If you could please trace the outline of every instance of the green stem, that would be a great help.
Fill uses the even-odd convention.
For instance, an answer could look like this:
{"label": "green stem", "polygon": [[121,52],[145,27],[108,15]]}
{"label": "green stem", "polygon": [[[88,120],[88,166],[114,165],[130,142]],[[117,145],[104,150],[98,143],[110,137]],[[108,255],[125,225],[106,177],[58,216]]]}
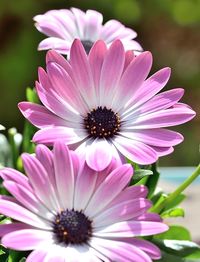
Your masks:
{"label": "green stem", "polygon": [[169,204],[178,196],[200,175],[200,163],[190,177],[187,178],[178,188],[165,199],[162,202],[155,206],[151,208],[151,212],[160,213],[160,211],[162,211],[165,206]]}

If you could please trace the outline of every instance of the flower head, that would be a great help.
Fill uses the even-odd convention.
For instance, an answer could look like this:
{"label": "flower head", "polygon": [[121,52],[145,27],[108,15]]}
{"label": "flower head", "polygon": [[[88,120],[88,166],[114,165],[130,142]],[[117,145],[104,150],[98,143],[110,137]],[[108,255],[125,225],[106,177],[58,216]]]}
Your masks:
{"label": "flower head", "polygon": [[131,49],[136,51],[136,54],[143,50],[137,41],[133,40],[137,36],[136,32],[129,28],[127,28],[117,20],[110,20],[105,23],[106,24],[102,26],[103,18],[102,14],[94,10],[88,10],[84,12],[79,9],[75,8],[71,8],[70,10],[66,9],[58,10],[53,10],[49,11],[42,15],[38,15],[34,17],[35,23],[36,28],[41,32],[48,36],[48,38],[42,41],[39,45],[39,50],[55,49],[57,51],[62,54],[69,54],[70,49],[74,39],[80,39],[82,42],[85,49],[88,53],[94,43],[95,42],[100,39],[105,41],[106,44],[109,45],[116,39],[121,39],[126,49],[127,50]]}
{"label": "flower head", "polygon": [[19,107],[24,116],[33,124],[41,129],[33,136],[33,142],[51,145],[58,139],[62,139],[68,145],[84,156],[89,166],[97,170],[104,170],[114,156],[119,162],[123,156],[139,164],[149,164],[155,162],[160,156],[170,154],[173,150],[173,146],[181,142],[184,138],[179,133],[162,128],[180,124],[188,121],[194,117],[195,113],[186,105],[178,102],[184,93],[183,89],[179,88],[157,94],[166,84],[170,75],[170,68],[164,68],[147,79],[152,63],[152,57],[150,52],[144,52],[135,58],[130,51],[125,52],[121,42],[117,39],[107,51],[104,41],[98,41],[87,56],[80,41],[76,40],[72,46],[69,62],[54,51],[49,51],[47,55],[47,72],[39,68],[39,82],[36,82],[36,88],[40,99],[44,106],[26,102],[19,103]]}
{"label": "flower head", "polygon": [[38,145],[36,149],[36,156],[24,154],[22,158],[27,177],[13,169],[7,168],[0,171],[4,186],[13,196],[0,196],[0,213],[10,217],[14,220],[12,223],[0,225],[1,243],[6,247],[17,250],[34,250],[25,261],[105,261],[118,261],[149,262],[160,257],[160,251],[151,243],[138,237],[152,235],[165,231],[169,228],[161,221],[158,215],[146,212],[152,204],[145,198],[148,190],[143,186],[134,186],[128,187],[133,171],[131,166],[127,164],[115,167],[115,161],[103,172],[98,173],[80,161],[77,155],[71,151],[62,143],[57,141],[52,152],[43,145]]}

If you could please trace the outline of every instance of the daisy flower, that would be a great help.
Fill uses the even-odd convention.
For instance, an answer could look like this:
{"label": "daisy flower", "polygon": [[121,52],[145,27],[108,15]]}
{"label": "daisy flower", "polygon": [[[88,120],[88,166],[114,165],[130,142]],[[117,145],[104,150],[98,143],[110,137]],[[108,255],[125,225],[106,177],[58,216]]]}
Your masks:
{"label": "daisy flower", "polygon": [[80,39],[85,49],[88,53],[92,46],[94,42],[100,39],[105,41],[108,46],[116,39],[121,39],[126,49],[127,50],[131,49],[136,51],[136,54],[142,51],[140,44],[132,39],[136,38],[137,34],[136,32],[129,28],[127,28],[117,20],[110,20],[105,23],[106,24],[102,26],[103,18],[102,14],[94,10],[88,10],[84,12],[79,9],[75,8],[71,8],[70,10],[66,9],[58,10],[53,10],[49,11],[42,15],[38,15],[34,17],[35,25],[38,30],[48,36],[48,38],[42,41],[39,45],[38,49],[41,50],[54,49],[60,53],[68,55],[72,44],[75,39]]}
{"label": "daisy flower", "polygon": [[3,184],[12,196],[0,196],[0,213],[10,217],[15,220],[9,224],[0,225],[1,242],[5,247],[17,250],[33,250],[27,258],[26,262],[44,261],[48,262],[53,261],[59,262],[97,261],[118,261],[149,262],[160,257],[160,250],[151,243],[138,237],[153,235],[165,231],[169,228],[161,221],[159,215],[146,212],[151,206],[150,201],[146,199],[147,189],[143,186],[133,186],[127,187],[131,179],[133,172],[131,165],[127,164],[115,167],[115,161],[105,170],[99,173],[89,168],[87,164],[81,164],[78,157],[73,151],[69,151],[65,144],[57,140],[52,151],[43,145],[36,146],[36,156],[24,153],[22,157],[27,177],[12,168],[6,168],[0,171],[1,176],[4,180]]}
{"label": "daisy flower", "polygon": [[156,161],[161,156],[169,154],[173,151],[173,146],[182,142],[183,136],[176,132],[163,128],[181,124],[190,120],[195,116],[195,112],[188,106],[178,102],[183,95],[184,91],[181,87],[157,94],[166,84],[170,76],[170,68],[164,68],[147,78],[152,65],[152,56],[150,52],[146,52],[134,57],[131,51],[125,52],[121,40],[116,40],[108,50],[103,40],[97,41],[87,56],[82,44],[79,40],[75,40],[71,50],[69,61],[55,51],[48,51],[47,56],[47,70],[39,69],[39,80],[36,84],[37,93],[43,105],[26,102],[19,103],[19,107],[22,113],[32,124],[41,129],[33,137],[33,142],[51,145],[58,139],[62,139],[71,149],[75,150],[85,158],[88,165],[95,170],[102,170],[108,166],[114,156],[118,162],[123,161],[123,156],[139,164],[150,164]]}

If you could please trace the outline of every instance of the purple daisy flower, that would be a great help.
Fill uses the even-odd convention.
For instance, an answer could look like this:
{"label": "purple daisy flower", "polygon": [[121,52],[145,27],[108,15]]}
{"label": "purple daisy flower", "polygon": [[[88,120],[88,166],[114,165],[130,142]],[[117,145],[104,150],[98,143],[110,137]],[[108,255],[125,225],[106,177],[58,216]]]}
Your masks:
{"label": "purple daisy flower", "polygon": [[47,56],[47,73],[39,67],[39,80],[36,84],[37,93],[43,105],[26,102],[19,103],[19,107],[22,113],[32,124],[41,129],[33,137],[33,142],[52,145],[57,139],[61,139],[74,150],[82,154],[89,166],[96,170],[102,170],[107,167],[113,156],[120,162],[124,156],[139,164],[150,164],[154,162],[161,156],[169,154],[173,151],[173,146],[182,142],[183,136],[176,132],[163,128],[185,123],[195,117],[195,112],[188,106],[178,102],[184,93],[184,89],[178,88],[158,94],[167,82],[170,76],[170,68],[164,68],[146,80],[152,65],[152,56],[150,52],[144,52],[135,58],[130,50],[125,53],[122,43],[117,39],[107,51],[104,41],[97,41],[87,56],[80,40],[75,40],[71,50],[69,62],[55,51],[48,51]]}
{"label": "purple daisy flower", "polygon": [[84,12],[79,9],[75,8],[71,8],[70,10],[66,9],[58,10],[53,10],[49,11],[42,15],[38,15],[34,17],[35,25],[38,30],[48,36],[48,38],[42,41],[39,45],[38,49],[41,50],[55,49],[58,52],[62,54],[69,54],[70,49],[74,39],[80,39],[82,42],[85,49],[88,53],[92,46],[95,41],[102,39],[109,46],[114,40],[119,39],[122,41],[127,51],[128,50],[135,50],[136,54],[142,51],[142,49],[138,42],[132,39],[136,38],[137,34],[136,32],[129,28],[127,28],[117,20],[110,20],[103,25],[102,26],[103,18],[102,14],[94,10],[88,10]]}
{"label": "purple daisy flower", "polygon": [[36,146],[36,156],[26,153],[22,155],[26,176],[11,168],[6,168],[0,171],[4,187],[14,196],[0,196],[0,213],[10,217],[14,220],[12,223],[0,225],[1,242],[5,247],[17,250],[34,250],[25,261],[29,262],[42,261],[50,262],[93,261],[118,261],[149,262],[160,257],[160,250],[151,243],[138,237],[152,235],[166,231],[169,227],[163,223],[158,215],[147,212],[152,203],[146,199],[147,189],[143,186],[135,186],[127,187],[131,179],[133,172],[131,165],[127,164],[116,167],[114,159],[108,168],[102,172],[97,173],[86,164],[81,164],[80,160],[74,152],[68,150],[67,146],[59,141],[55,143],[53,152],[43,145]]}

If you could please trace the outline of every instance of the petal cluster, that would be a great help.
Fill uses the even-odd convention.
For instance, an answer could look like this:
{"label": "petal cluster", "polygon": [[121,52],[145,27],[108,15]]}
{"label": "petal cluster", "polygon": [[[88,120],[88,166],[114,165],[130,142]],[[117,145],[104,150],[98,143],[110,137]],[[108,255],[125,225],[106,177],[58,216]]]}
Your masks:
{"label": "petal cluster", "polygon": [[121,39],[125,46],[126,50],[136,50],[136,54],[137,53],[142,51],[140,44],[133,39],[137,36],[136,32],[129,28],[127,28],[117,20],[109,20],[103,26],[103,18],[102,14],[94,10],[88,10],[85,12],[77,8],[71,8],[70,10],[66,9],[58,10],[53,10],[49,11],[42,15],[38,15],[34,17],[35,25],[38,30],[48,36],[48,37],[39,44],[39,50],[55,49],[57,51],[62,54],[69,54],[70,48],[72,44],[74,39],[80,39],[84,44],[85,42],[86,49],[90,49],[93,43],[100,39],[105,41],[108,46],[116,39]]}
{"label": "petal cluster", "polygon": [[[148,213],[151,203],[146,199],[147,189],[143,186],[135,186],[127,187],[130,181],[133,172],[132,167],[128,164],[122,165],[117,167],[115,161],[104,171],[98,173],[88,167],[73,151],[69,151],[67,147],[59,141],[55,143],[53,151],[50,151],[45,145],[38,145],[36,149],[36,155],[23,154],[23,163],[27,176],[13,169],[7,168],[0,171],[0,174],[4,181],[3,184],[12,196],[0,196],[0,212],[5,215],[10,217],[15,221],[10,224],[0,225],[0,229],[1,243],[6,247],[17,250],[34,250],[25,261],[78,261],[118,261],[149,262],[153,259],[160,259],[160,253],[159,249],[151,243],[136,237],[153,235],[167,230],[168,226],[161,222],[159,215]],[[66,245],[57,242],[53,230],[53,221],[55,217],[62,210],[73,210],[83,212],[92,222],[92,235],[87,243],[79,245],[72,244]]]}
{"label": "petal cluster", "polygon": [[[174,146],[182,142],[183,135],[165,128],[181,124],[190,120],[195,116],[195,112],[187,105],[179,102],[185,91],[181,88],[177,88],[160,93],[170,77],[170,69],[165,67],[148,78],[152,63],[152,56],[150,52],[145,52],[135,57],[131,51],[125,51],[122,42],[117,39],[108,49],[103,41],[97,41],[91,50],[88,56],[79,40],[75,40],[71,49],[69,62],[55,51],[49,51],[46,58],[47,62],[46,71],[39,67],[39,80],[36,84],[37,93],[43,105],[26,102],[19,103],[19,107],[23,115],[34,125],[40,129],[33,137],[34,142],[52,145],[57,139],[61,139],[74,150],[85,158],[88,165],[96,170],[102,170],[108,166],[113,156],[120,164],[125,157],[139,164],[150,164],[154,162],[161,156],[171,153]],[[93,110],[98,110],[99,107],[108,109],[117,114],[117,118],[120,122],[119,128],[112,137],[97,137],[88,132],[84,121],[89,113]]]}

